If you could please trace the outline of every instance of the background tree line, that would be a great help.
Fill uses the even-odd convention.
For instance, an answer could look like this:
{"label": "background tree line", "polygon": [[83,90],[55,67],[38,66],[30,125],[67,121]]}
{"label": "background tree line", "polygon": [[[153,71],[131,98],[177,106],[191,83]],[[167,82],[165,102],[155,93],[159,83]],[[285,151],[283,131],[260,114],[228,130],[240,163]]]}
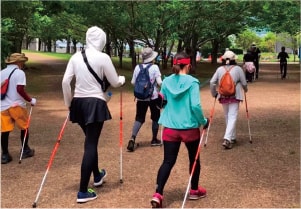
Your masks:
{"label": "background tree line", "polygon": [[[236,47],[246,50],[253,41],[258,42],[258,38],[253,31],[262,29],[272,32],[265,42],[267,50],[269,41],[274,39],[272,34],[285,34],[284,40],[288,38],[294,42],[291,47],[295,49],[300,48],[300,1],[289,0],[283,1],[237,1],[233,0],[223,1],[182,1],[178,0],[166,1],[38,1],[1,1],[1,63],[10,52],[21,52],[22,44],[25,40],[27,46],[35,38],[39,38],[39,50],[45,50],[41,48],[41,42],[46,45],[46,51],[51,51],[56,40],[67,40],[66,53],[72,53],[77,50],[70,48],[72,42],[75,48],[78,42],[84,43],[86,29],[94,25],[101,27],[107,34],[107,44],[104,51],[110,55],[114,54],[119,57],[119,67],[121,67],[126,43],[129,47],[129,54],[132,59],[132,65],[136,66],[135,40],[139,40],[145,45],[151,46],[163,56],[163,67],[167,68],[167,61],[172,50],[179,51],[186,50],[194,59],[198,50],[209,45],[211,49],[212,63],[216,62],[219,52],[228,47],[234,46],[230,39],[234,37]],[[193,68],[197,61],[193,59]]]}

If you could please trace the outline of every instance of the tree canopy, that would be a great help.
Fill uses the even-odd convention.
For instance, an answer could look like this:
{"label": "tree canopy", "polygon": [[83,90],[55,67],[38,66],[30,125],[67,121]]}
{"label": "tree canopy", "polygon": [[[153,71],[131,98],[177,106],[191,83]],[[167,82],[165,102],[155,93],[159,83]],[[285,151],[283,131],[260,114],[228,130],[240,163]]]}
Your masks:
{"label": "tree canopy", "polygon": [[[237,1],[233,0],[197,1],[182,1],[178,0],[166,1],[43,1],[1,1],[1,15],[2,37],[1,41],[2,59],[12,52],[20,52],[24,40],[28,44],[33,38],[37,38],[47,46],[44,50],[51,51],[56,40],[66,39],[69,47],[71,42],[75,45],[79,42],[84,42],[87,28],[96,25],[102,28],[107,34],[107,45],[105,49],[107,54],[116,53],[119,57],[121,66],[125,43],[129,46],[133,67],[136,63],[135,41],[138,40],[146,45],[151,46],[163,56],[168,58],[173,47],[178,51],[185,50],[195,57],[196,51],[205,44],[211,43],[213,59],[221,51],[229,36],[234,35],[240,38],[239,46],[245,48],[250,41],[244,40],[244,32],[254,30],[265,30],[278,33],[282,32],[292,36],[300,34],[300,1],[289,0],[283,1]],[[66,53],[73,53],[75,49],[71,50],[68,46]]]}

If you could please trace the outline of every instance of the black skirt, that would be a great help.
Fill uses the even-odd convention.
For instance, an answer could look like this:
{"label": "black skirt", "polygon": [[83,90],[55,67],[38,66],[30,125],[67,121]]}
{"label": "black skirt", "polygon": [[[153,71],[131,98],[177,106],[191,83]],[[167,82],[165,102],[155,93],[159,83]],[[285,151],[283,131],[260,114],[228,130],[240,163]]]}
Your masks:
{"label": "black skirt", "polygon": [[73,98],[71,103],[70,110],[70,119],[73,123],[77,123],[80,125],[86,125],[92,123],[99,122],[103,122],[112,118],[106,102],[98,98],[92,97],[89,97],[85,98]]}

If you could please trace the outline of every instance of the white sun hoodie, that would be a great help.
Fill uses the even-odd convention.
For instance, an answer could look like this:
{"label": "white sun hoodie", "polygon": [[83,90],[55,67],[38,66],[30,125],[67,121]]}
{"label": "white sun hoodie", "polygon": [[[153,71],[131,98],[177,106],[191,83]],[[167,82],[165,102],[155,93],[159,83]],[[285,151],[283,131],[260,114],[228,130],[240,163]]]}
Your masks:
{"label": "white sun hoodie", "polygon": [[[66,106],[70,107],[71,102],[72,98],[72,94],[71,81],[75,76],[75,86],[74,93],[73,97],[81,98],[88,97],[95,97],[106,101],[107,96],[105,95],[106,93],[102,91],[101,85],[98,82],[88,69],[83,59],[81,52],[79,51],[74,54],[70,59],[67,66],[62,82],[62,88],[64,97],[64,101]],[[101,29],[95,26],[93,26],[87,30],[86,35],[86,47],[85,51],[86,53],[87,59],[91,67],[98,76],[102,81],[105,75],[112,87],[118,87],[124,84],[125,80],[124,76],[118,76],[115,68],[111,60],[110,56],[102,52],[103,48],[105,47],[106,41],[106,36],[105,32]]]}

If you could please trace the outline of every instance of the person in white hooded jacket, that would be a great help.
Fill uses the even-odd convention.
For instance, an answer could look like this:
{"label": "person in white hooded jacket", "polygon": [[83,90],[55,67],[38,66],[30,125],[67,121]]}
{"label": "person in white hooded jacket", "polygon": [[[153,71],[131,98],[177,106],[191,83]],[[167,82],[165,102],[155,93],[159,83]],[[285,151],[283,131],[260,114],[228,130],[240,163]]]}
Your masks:
{"label": "person in white hooded jacket", "polygon": [[[81,52],[77,52],[70,58],[62,82],[62,87],[65,104],[69,109],[70,113],[70,120],[74,123],[78,123],[85,135],[84,150],[81,166],[81,174],[79,190],[77,197],[77,203],[84,203],[96,199],[97,195],[94,190],[88,187],[91,175],[93,172],[94,180],[94,186],[96,187],[102,184],[107,174],[105,170],[98,167],[98,145],[99,139],[104,122],[111,119],[111,115],[107,105],[107,97],[100,84],[88,69]],[[111,60],[110,56],[102,52],[103,49],[106,43],[106,33],[96,25],[88,29],[86,33],[86,46],[85,53],[89,64],[98,77],[102,80],[106,77],[111,86],[116,88],[122,86],[125,82],[125,76],[118,76],[115,68]],[[75,84],[74,93],[72,97],[71,82],[75,76]]]}

